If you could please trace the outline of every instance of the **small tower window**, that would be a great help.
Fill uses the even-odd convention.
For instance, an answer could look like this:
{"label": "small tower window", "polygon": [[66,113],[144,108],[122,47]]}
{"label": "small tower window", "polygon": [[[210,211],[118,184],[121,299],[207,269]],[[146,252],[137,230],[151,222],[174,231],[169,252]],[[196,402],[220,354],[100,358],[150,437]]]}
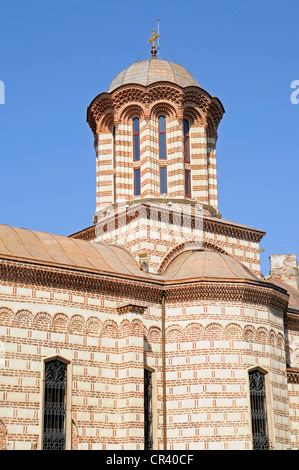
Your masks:
{"label": "small tower window", "polygon": [[140,175],[140,168],[136,168],[135,170],[134,168],[134,194],[135,196],[139,196],[141,192]]}
{"label": "small tower window", "polygon": [[139,121],[139,117],[138,119],[137,117],[133,119],[133,160],[135,161],[139,161],[140,159],[140,138]]}
{"label": "small tower window", "polygon": [[191,171],[189,170],[185,170],[185,193],[186,197],[191,197]]}
{"label": "small tower window", "polygon": [[256,368],[255,370],[249,372],[250,397],[251,411],[252,434],[253,442],[253,450],[270,450],[270,444],[268,432],[266,401],[265,374]]}
{"label": "small tower window", "polygon": [[190,163],[190,151],[189,132],[190,128],[189,121],[185,119],[183,123],[184,133],[184,158],[185,162]]}
{"label": "small tower window", "polygon": [[160,193],[163,194],[167,194],[167,168],[165,167],[160,167]]}
{"label": "small tower window", "polygon": [[166,120],[164,116],[160,116],[159,119],[159,158],[162,159],[166,159]]}

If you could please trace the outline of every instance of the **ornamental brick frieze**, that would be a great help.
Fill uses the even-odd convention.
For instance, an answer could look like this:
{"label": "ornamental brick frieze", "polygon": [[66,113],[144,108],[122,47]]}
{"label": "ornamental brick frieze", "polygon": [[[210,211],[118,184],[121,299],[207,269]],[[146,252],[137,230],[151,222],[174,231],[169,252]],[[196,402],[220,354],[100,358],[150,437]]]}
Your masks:
{"label": "ornamental brick frieze", "polygon": [[285,312],[288,304],[288,296],[278,291],[271,286],[262,287],[262,282],[245,280],[240,279],[234,283],[226,280],[220,280],[210,281],[194,279],[194,282],[178,283],[173,282],[170,286],[165,286],[165,298],[168,303],[175,303],[198,300],[208,300],[229,301],[255,305],[256,304],[269,306]]}
{"label": "ornamental brick frieze", "polygon": [[293,368],[287,368],[287,382],[291,384],[299,384],[299,369]]}
{"label": "ornamental brick frieze", "polygon": [[156,302],[160,302],[162,293],[161,287],[155,283],[141,282],[143,280],[123,278],[119,275],[113,276],[90,273],[68,269],[59,268],[43,267],[29,264],[10,261],[3,261],[0,266],[0,278],[5,281],[15,284],[32,285],[64,289],[69,290],[69,289],[81,292],[89,292],[101,294],[111,294],[125,298],[130,297],[142,300]]}
{"label": "ornamental brick frieze", "polygon": [[[111,112],[114,117],[114,122],[118,122],[122,113],[126,106],[132,103],[137,103],[142,107],[145,119],[148,120],[151,114],[151,110],[156,103],[165,101],[166,113],[173,115],[173,112],[180,119],[183,117],[184,109],[188,107],[189,111],[193,110],[193,115],[192,119],[198,121],[198,115],[202,119],[204,115],[210,117],[216,130],[222,118],[224,111],[222,104],[217,98],[212,97],[204,90],[198,87],[188,87],[184,89],[179,86],[169,82],[157,82],[147,86],[138,85],[134,84],[130,85],[124,85],[110,93],[106,92],[98,95],[92,102],[88,108],[87,115],[87,120],[94,134],[97,129],[97,122],[99,122],[104,114]],[[205,116],[203,122],[208,121]],[[168,102],[169,110],[167,107]]]}
{"label": "ornamental brick frieze", "polygon": [[[76,314],[70,317],[66,314],[62,312],[51,315],[45,311],[35,314],[25,309],[14,312],[10,309],[5,307],[0,307],[0,324],[12,327],[41,330],[45,331],[79,335],[88,335],[100,337],[104,337],[119,338],[131,336],[144,336],[146,341],[154,343],[161,343],[162,339],[162,332],[160,327],[155,325],[147,326],[143,323],[141,319],[135,318],[131,320],[125,318],[119,322],[112,319],[101,320],[101,313],[99,312],[98,316],[91,316],[85,319],[80,315]],[[283,349],[285,346],[284,339],[281,333],[276,333],[272,330],[262,327],[255,328],[253,325],[246,325],[242,327],[236,323],[230,323],[223,325],[214,321],[204,325],[199,322],[194,321],[183,327],[178,324],[172,324],[166,329],[165,338],[168,343],[213,340],[245,341],[255,343],[266,344]],[[299,373],[299,369],[289,369],[288,373],[291,383],[298,383]]]}
{"label": "ornamental brick frieze", "polygon": [[296,311],[292,309],[288,309],[287,313],[285,317],[285,326],[287,330],[291,330],[297,332],[299,331],[299,311]]}
{"label": "ornamental brick frieze", "polygon": [[224,325],[216,322],[212,322],[205,325],[198,322],[193,322],[184,327],[177,324],[170,325],[166,330],[166,342],[180,342],[201,341],[210,340],[243,341],[255,343],[266,344],[283,349],[285,346],[284,339],[281,333],[276,333],[272,330],[262,327],[255,328],[253,325],[246,325],[242,327],[236,323],[231,323]]}

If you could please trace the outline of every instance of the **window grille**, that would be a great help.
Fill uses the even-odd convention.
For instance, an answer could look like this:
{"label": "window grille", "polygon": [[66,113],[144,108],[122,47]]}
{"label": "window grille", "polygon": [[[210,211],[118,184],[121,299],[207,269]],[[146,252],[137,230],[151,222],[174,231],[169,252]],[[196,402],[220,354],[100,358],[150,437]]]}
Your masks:
{"label": "window grille", "polygon": [[67,375],[67,364],[57,359],[56,360],[45,362],[45,369],[44,412],[43,435],[43,450],[64,450],[66,441],[66,397]]}
{"label": "window grille", "polygon": [[256,369],[249,373],[250,392],[251,414],[252,429],[253,445],[253,450],[270,450],[270,443],[268,433],[267,413],[266,404],[265,375],[260,371]]}
{"label": "window grille", "polygon": [[152,401],[152,373],[146,369],[144,369],[144,450],[153,450],[153,424]]}

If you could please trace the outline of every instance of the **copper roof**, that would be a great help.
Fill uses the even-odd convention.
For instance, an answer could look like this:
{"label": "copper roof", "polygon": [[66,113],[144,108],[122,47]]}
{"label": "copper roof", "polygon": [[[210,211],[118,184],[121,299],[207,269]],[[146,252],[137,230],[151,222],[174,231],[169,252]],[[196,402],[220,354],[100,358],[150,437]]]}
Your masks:
{"label": "copper roof", "polygon": [[288,290],[287,291],[289,295],[289,303],[288,307],[291,309],[299,311],[299,291],[293,287],[287,284],[280,281],[276,280],[270,278],[269,281],[271,283],[286,290]]}
{"label": "copper roof", "polygon": [[168,280],[191,279],[197,278],[224,279],[235,279],[239,278],[260,281],[261,279],[256,276],[246,267],[238,261],[225,254],[207,250],[188,250],[178,255],[170,264],[164,273],[163,277]]}
{"label": "copper roof", "polygon": [[181,65],[160,59],[153,58],[148,60],[136,62],[131,65],[119,73],[112,81],[108,89],[108,93],[119,87],[126,84],[140,84],[145,86],[158,81],[168,81],[176,84],[182,87],[193,86],[199,87],[198,83],[186,69]]}
{"label": "copper roof", "polygon": [[117,246],[91,242],[73,238],[20,228],[16,228],[5,225],[0,225],[0,256],[6,258],[22,261],[72,268],[90,271],[104,272],[114,274],[120,274],[128,276],[149,277],[149,275],[140,269],[136,262],[126,249]]}
{"label": "copper roof", "polygon": [[16,228],[5,225],[0,225],[0,257],[15,260],[50,266],[70,268],[91,272],[112,274],[150,280],[172,281],[201,278],[222,279],[229,279],[233,280],[239,278],[260,281],[251,271],[238,261],[222,253],[199,249],[186,251],[178,255],[169,265],[163,274],[159,275],[150,274],[142,270],[131,254],[123,247],[88,241],[21,228]]}

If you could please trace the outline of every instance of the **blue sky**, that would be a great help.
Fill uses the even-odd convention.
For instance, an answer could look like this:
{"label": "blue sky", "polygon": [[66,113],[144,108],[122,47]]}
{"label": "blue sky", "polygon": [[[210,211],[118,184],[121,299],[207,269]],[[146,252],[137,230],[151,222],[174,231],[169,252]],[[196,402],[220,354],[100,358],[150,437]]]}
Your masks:
{"label": "blue sky", "polygon": [[153,28],[160,17],[160,58],[177,62],[186,67],[204,89],[221,100],[226,112],[220,125],[217,149],[219,208],[223,218],[264,230],[268,233],[260,245],[266,250],[261,254],[262,271],[266,276],[269,271],[269,254],[277,253],[299,253],[298,180],[299,106],[291,103],[291,82],[299,79],[299,2],[291,0],[281,1],[270,0],[241,2],[233,0],[208,2],[167,0],[151,2],[146,1],[58,0],[0,0],[0,80],[5,84],[5,104],[0,104],[0,152],[1,174],[0,197],[0,223],[58,234],[66,235],[91,225],[95,207],[95,156],[92,134],[86,122],[86,108],[96,95],[106,90],[117,73],[137,60],[146,60],[150,54],[149,46],[143,54]]}

